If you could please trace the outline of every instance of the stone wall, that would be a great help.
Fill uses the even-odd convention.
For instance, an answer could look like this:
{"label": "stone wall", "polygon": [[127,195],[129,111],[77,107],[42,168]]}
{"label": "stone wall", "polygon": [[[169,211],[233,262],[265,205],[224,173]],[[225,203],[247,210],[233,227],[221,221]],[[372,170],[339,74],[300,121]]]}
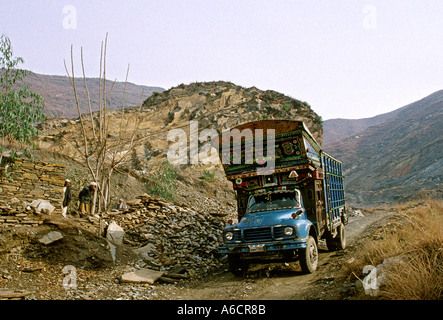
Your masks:
{"label": "stone wall", "polygon": [[8,166],[9,175],[5,177],[5,166],[0,166],[0,171],[2,175],[0,178],[0,212],[11,214],[23,212],[28,204],[37,199],[48,200],[52,205],[56,207],[53,214],[61,213],[61,205],[63,198],[63,188],[66,171],[66,166],[63,164],[57,164],[34,161],[26,159],[17,159],[14,161],[9,161]]}

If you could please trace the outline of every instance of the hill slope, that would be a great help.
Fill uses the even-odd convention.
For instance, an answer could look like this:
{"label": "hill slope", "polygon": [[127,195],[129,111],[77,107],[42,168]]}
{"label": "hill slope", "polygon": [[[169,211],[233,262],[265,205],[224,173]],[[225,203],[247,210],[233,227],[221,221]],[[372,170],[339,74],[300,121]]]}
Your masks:
{"label": "hill slope", "polygon": [[[189,137],[190,121],[198,121],[198,130],[213,129],[219,132],[245,122],[263,119],[285,118],[304,121],[319,143],[322,139],[322,126],[319,118],[307,103],[296,100],[274,91],[265,91],[255,88],[244,88],[229,82],[218,81],[198,83],[177,86],[161,93],[157,93],[146,99],[141,107],[126,108],[123,118],[119,110],[110,111],[108,115],[108,141],[110,146],[118,140],[121,128],[130,128],[127,133],[131,135],[135,122],[140,119],[139,131],[135,134],[136,148],[118,170],[124,172],[129,172],[125,182],[123,176],[114,190],[114,198],[133,196],[136,189],[141,191],[145,188],[143,180],[150,177],[166,159],[166,154],[170,144],[166,136],[172,129],[183,128]],[[204,206],[207,210],[208,204],[218,205],[221,209],[227,198],[231,203],[235,203],[232,185],[225,179],[222,165],[192,165],[188,164],[176,167],[179,178],[177,182],[178,188],[175,200],[179,205]],[[43,122],[39,128],[40,134],[38,140],[40,152],[37,157],[45,157],[46,162],[56,155],[62,155],[63,159],[69,158],[81,163],[83,150],[80,119],[50,119]],[[83,184],[88,180],[75,182],[77,173],[73,170],[69,173],[73,178],[75,184]],[[213,176],[213,182],[207,184],[203,178],[206,170],[209,177]],[[84,116],[84,121],[87,128],[91,127],[90,116]],[[119,150],[123,153],[128,146],[124,145]],[[75,165],[68,166],[68,170],[75,169]],[[135,181],[134,177],[140,180]]]}
{"label": "hill slope", "polygon": [[[198,121],[198,127],[199,131],[207,128],[221,131],[246,122],[265,119],[288,119],[304,121],[316,140],[321,144],[323,135],[322,124],[318,120],[318,116],[307,103],[302,102],[271,90],[264,91],[254,87],[244,88],[229,82],[218,81],[220,82],[203,82],[177,86],[161,93],[157,93],[145,100],[141,107],[126,108],[123,118],[118,110],[108,111],[108,132],[112,140],[121,130],[121,121],[125,122],[123,127],[127,128],[134,127],[137,118],[141,119],[137,139],[149,142],[150,148],[156,148],[166,153],[169,144],[167,137],[169,131],[176,128],[182,128],[189,132],[190,121]],[[50,119],[40,124],[40,148],[47,149],[73,157],[82,157],[78,151],[82,140],[79,119]],[[90,117],[83,117],[86,125],[90,125]],[[138,150],[139,155],[143,156],[147,150]]]}
{"label": "hill slope", "polygon": [[352,135],[365,130],[371,126],[377,125],[391,118],[397,114],[403,108],[400,108],[391,112],[375,116],[375,117],[359,119],[341,119],[343,118],[325,120],[323,124],[324,132],[323,144],[326,146],[334,142]]}
{"label": "hill slope", "polygon": [[408,199],[413,197],[420,193],[441,196],[443,187],[443,159],[441,151],[443,147],[443,90],[434,93],[418,101],[408,105],[396,111],[392,116],[383,122],[343,139],[331,143],[325,146],[326,151],[343,161],[348,203],[355,204],[375,204]]}
{"label": "hill slope", "polygon": [[233,127],[239,124],[257,120],[272,119],[282,119],[303,120],[319,143],[322,144],[323,134],[323,128],[318,116],[307,103],[294,99],[272,90],[263,91],[255,87],[246,88],[238,86],[230,82],[219,81],[215,82],[200,82],[187,85],[183,84],[168,90],[160,94],[153,95],[143,103],[143,112],[155,112],[155,117],[162,126],[173,128],[194,121],[198,121],[200,129],[211,128],[219,131]]}
{"label": "hill slope", "polygon": [[[29,76],[23,81],[30,86],[30,90],[42,95],[45,101],[46,110],[45,113],[53,117],[74,118],[78,117],[78,112],[76,107],[74,95],[69,78],[67,76],[45,75],[30,72]],[[125,99],[125,107],[139,105],[154,92],[160,92],[165,90],[163,88],[137,85],[129,82],[126,84]],[[108,104],[108,109],[118,109],[122,107],[123,103],[123,94],[125,82],[117,82],[113,85],[113,81],[107,80],[106,85],[108,94],[112,88],[112,92]],[[90,96],[92,110],[97,112],[99,103],[99,78],[85,78]],[[85,88],[83,78],[76,78],[75,83],[82,113],[89,112],[87,97]]]}

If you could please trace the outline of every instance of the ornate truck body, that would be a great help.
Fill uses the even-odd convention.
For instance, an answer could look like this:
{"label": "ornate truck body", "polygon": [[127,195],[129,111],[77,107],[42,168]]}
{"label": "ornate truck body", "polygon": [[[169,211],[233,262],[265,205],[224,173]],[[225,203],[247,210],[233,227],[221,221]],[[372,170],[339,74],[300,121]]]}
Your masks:
{"label": "ornate truck body", "polygon": [[303,271],[309,273],[316,270],[318,262],[318,239],[325,239],[329,250],[344,249],[346,245],[344,226],[347,222],[341,163],[324,152],[315,140],[303,122],[286,120],[263,120],[244,124],[223,133],[218,137],[217,146],[227,179],[231,181],[237,196],[238,216],[238,223],[230,223],[224,230],[224,245],[219,247],[219,253],[228,255],[229,269],[235,274],[242,274],[247,270],[249,263],[271,259],[284,261],[299,260]]}

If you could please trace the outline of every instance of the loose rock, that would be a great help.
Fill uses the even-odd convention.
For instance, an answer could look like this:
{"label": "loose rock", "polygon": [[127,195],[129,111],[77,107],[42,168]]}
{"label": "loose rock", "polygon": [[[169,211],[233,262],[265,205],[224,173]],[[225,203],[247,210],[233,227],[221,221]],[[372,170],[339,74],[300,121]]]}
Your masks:
{"label": "loose rock", "polygon": [[145,283],[152,284],[157,280],[163,276],[164,272],[148,269],[142,269],[132,272],[126,273],[121,276],[121,282],[138,283]]}
{"label": "loose rock", "polygon": [[63,239],[63,235],[60,232],[56,231],[52,231],[50,232],[38,240],[41,244],[48,245],[56,241]]}

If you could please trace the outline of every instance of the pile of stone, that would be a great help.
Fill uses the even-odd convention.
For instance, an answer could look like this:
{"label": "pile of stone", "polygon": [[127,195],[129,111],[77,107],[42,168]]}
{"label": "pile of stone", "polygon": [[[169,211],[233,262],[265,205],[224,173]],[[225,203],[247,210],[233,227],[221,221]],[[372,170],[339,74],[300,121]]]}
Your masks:
{"label": "pile of stone", "polygon": [[49,201],[40,199],[35,200],[30,203],[22,202],[18,198],[13,198],[10,200],[10,204],[4,204],[0,206],[0,223],[6,226],[24,225],[27,226],[37,226],[42,224],[44,220],[44,216],[42,214],[50,215],[55,209],[55,208]]}
{"label": "pile of stone", "polygon": [[[9,173],[8,179],[0,179],[0,206],[5,207],[9,205],[18,211],[24,211],[28,204],[37,199],[43,199],[53,204],[57,204],[55,209],[55,213],[61,213],[60,205],[63,198],[63,186],[66,173],[66,166],[63,164],[52,164],[44,162],[34,161],[27,159],[16,159],[10,163],[8,171]],[[0,166],[0,171],[3,172],[6,170],[4,166]]]}
{"label": "pile of stone", "polygon": [[1,224],[7,227],[12,227],[17,225],[32,226],[37,226],[41,224],[43,224],[43,220],[39,217],[31,216],[25,213],[18,213],[14,215],[4,215],[0,212],[0,224]]}
{"label": "pile of stone", "polygon": [[127,202],[128,207],[125,211],[111,212],[105,219],[109,223],[113,220],[125,230],[125,234],[123,242],[136,247],[135,252],[139,254],[149,268],[164,271],[178,268],[183,268],[189,272],[204,272],[221,265],[218,259],[217,248],[222,242],[222,232],[225,222],[219,217],[204,213],[188,208],[173,205],[145,194]]}

